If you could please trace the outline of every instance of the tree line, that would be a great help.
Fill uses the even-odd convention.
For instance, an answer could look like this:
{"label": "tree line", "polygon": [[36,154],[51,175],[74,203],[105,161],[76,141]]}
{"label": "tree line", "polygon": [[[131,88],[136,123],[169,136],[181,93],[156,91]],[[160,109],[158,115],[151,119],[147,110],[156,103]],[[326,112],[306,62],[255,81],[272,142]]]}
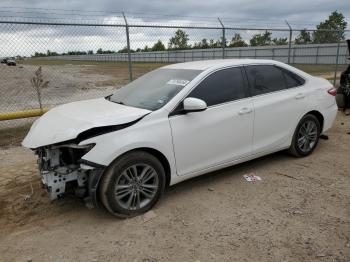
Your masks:
{"label": "tree line", "polygon": [[[142,48],[138,48],[135,50],[129,50],[132,52],[142,52],[159,51],[174,50],[197,49],[219,48],[225,45],[225,47],[236,47],[257,46],[286,45],[289,43],[288,38],[272,38],[272,32],[266,31],[262,33],[253,35],[249,42],[243,39],[239,33],[235,33],[233,37],[229,40],[225,39],[223,45],[223,41],[222,37],[217,40],[203,38],[201,41],[190,44],[189,35],[183,30],[179,29],[175,32],[174,36],[169,39],[167,48],[161,40],[158,40],[152,47],[147,45]],[[344,16],[341,12],[333,11],[326,20],[317,25],[316,30],[311,32],[306,29],[302,29],[294,41],[295,44],[308,44],[313,43],[317,44],[328,43],[337,43],[338,41],[345,40],[345,30],[347,26],[347,23]],[[81,55],[94,54],[94,50],[84,51],[70,51],[66,53],[59,54],[49,50],[45,53],[35,52],[34,57],[65,55]],[[127,46],[117,51],[107,50],[103,50],[100,47],[96,52],[96,54],[128,53]],[[332,31],[323,31],[325,30],[334,30]]]}

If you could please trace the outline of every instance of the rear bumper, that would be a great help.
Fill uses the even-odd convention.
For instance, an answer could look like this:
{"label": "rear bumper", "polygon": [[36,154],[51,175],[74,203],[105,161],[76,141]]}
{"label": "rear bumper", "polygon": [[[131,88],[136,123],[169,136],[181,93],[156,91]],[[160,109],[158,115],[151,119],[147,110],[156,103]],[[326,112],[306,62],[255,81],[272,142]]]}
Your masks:
{"label": "rear bumper", "polygon": [[334,104],[325,110],[323,111],[324,121],[322,133],[323,133],[330,129],[332,126],[336,117],[338,110],[337,104],[335,102]]}

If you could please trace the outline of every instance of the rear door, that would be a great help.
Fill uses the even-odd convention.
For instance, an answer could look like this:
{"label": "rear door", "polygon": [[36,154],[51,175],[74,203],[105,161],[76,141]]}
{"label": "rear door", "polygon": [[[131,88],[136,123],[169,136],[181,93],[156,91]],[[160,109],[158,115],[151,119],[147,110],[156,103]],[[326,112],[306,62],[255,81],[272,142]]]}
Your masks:
{"label": "rear door", "polygon": [[272,65],[252,65],[244,67],[247,75],[255,111],[253,147],[253,153],[259,153],[287,146],[299,120],[305,112],[305,108],[307,108],[307,95],[304,89],[305,80],[299,76],[285,69]]}
{"label": "rear door", "polygon": [[205,111],[181,114],[182,104],[173,112],[169,118],[171,127],[178,175],[184,175],[220,165],[251,154],[252,146],[253,122],[253,109],[251,100],[248,96],[247,91],[247,84],[244,80],[241,67],[235,67],[233,68],[223,69],[213,73],[203,80],[198,86],[193,89],[187,97],[192,97],[201,99],[206,102],[208,107]]}

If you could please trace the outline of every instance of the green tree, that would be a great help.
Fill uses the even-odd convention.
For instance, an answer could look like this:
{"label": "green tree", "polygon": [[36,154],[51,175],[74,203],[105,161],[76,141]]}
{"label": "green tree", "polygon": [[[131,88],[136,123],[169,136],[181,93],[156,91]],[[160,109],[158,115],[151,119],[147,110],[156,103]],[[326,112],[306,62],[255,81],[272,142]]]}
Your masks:
{"label": "green tree", "polygon": [[209,42],[209,48],[216,48],[217,46],[217,42],[214,41],[214,39],[210,39]]}
{"label": "green tree", "polygon": [[201,48],[205,49],[209,48],[209,44],[206,38],[204,38],[203,40],[202,38],[201,44]]}
{"label": "green tree", "polygon": [[158,40],[158,42],[154,44],[152,48],[150,49],[153,51],[165,51],[166,49],[164,45],[161,40]]}
{"label": "green tree", "polygon": [[[344,16],[341,12],[335,11],[333,11],[328,18],[323,22],[321,22],[318,26],[317,24],[317,29],[313,34],[313,42],[316,43],[335,43],[341,40],[345,40],[345,34],[344,30],[346,29],[347,25],[347,23]],[[321,31],[323,30],[335,30],[333,31]]]}
{"label": "green tree", "polygon": [[267,31],[264,31],[266,32],[262,34],[258,34],[254,35],[250,41],[250,45],[253,46],[263,46],[270,45],[272,44],[272,40],[271,37],[272,33]]}
{"label": "green tree", "polygon": [[184,31],[180,29],[178,29],[173,37],[169,39],[168,48],[171,49],[177,50],[186,49],[190,48],[190,45],[188,43],[189,38],[187,33]]}
{"label": "green tree", "polygon": [[111,54],[115,53],[115,51],[109,50],[102,50],[102,48],[99,48],[96,52],[96,54]]}
{"label": "green tree", "polygon": [[[127,46],[123,47],[122,49],[118,50],[118,53],[128,53],[128,49]],[[103,54],[111,54],[115,53],[114,51],[106,50],[107,51],[102,51]],[[130,52],[132,53],[136,52],[132,49],[130,49]]]}
{"label": "green tree", "polygon": [[209,44],[206,38],[203,38],[200,42],[194,43],[193,49],[204,49],[209,48]]}
{"label": "green tree", "polygon": [[57,52],[53,52],[49,50],[48,49],[46,55],[49,56],[56,56],[59,54]]}
{"label": "green tree", "polygon": [[244,41],[239,33],[235,33],[235,34],[232,38],[229,44],[229,47],[246,47],[247,45],[248,44]]}
{"label": "green tree", "polygon": [[[217,47],[222,47],[223,45],[223,37],[219,37],[221,38],[218,40],[217,41]],[[225,43],[224,44],[226,48],[227,45],[227,41],[228,40],[224,39]]]}
{"label": "green tree", "polygon": [[306,31],[306,29],[302,29],[304,30],[301,30],[299,34],[296,38],[295,40],[295,44],[307,44],[312,42],[311,36],[310,32]]}
{"label": "green tree", "polygon": [[88,54],[91,55],[93,54],[93,50],[88,50]]}
{"label": "green tree", "polygon": [[123,49],[118,50],[118,53],[128,53],[128,50],[126,46],[122,48]]}
{"label": "green tree", "polygon": [[147,44],[142,50],[142,52],[147,52],[151,51],[151,47],[150,49]]}
{"label": "green tree", "polygon": [[288,42],[287,38],[274,38],[272,41],[274,45],[287,45],[288,43]]}
{"label": "green tree", "polygon": [[47,56],[45,53],[35,52],[34,57],[43,57]]}

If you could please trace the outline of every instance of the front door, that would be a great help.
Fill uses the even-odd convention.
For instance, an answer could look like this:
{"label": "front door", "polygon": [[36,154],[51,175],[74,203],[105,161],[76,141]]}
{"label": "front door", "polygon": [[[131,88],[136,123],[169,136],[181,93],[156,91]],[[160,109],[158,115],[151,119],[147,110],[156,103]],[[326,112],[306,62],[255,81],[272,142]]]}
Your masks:
{"label": "front door", "polygon": [[232,161],[251,154],[252,147],[253,125],[253,117],[254,113],[251,99],[247,96],[247,88],[246,84],[243,80],[241,67],[234,67],[216,71],[204,79],[198,86],[193,89],[187,97],[193,97],[201,99],[206,102],[208,107],[205,111],[181,114],[181,104],[169,118],[171,127],[178,175],[185,175]]}

